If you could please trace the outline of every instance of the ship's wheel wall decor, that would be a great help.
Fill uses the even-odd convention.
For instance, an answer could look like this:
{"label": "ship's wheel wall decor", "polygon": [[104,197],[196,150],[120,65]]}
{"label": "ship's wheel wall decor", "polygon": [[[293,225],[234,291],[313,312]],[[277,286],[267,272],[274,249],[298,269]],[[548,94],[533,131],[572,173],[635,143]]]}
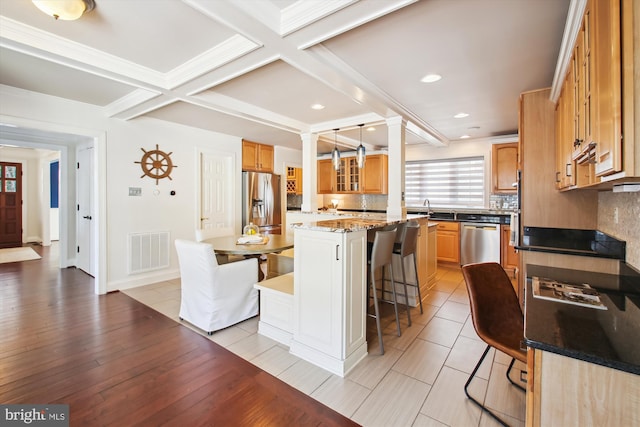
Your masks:
{"label": "ship's wheel wall decor", "polygon": [[170,176],[173,168],[178,167],[173,164],[170,157],[173,152],[166,153],[160,150],[158,144],[156,144],[156,150],[147,151],[143,148],[140,148],[144,153],[140,161],[133,162],[140,165],[144,174],[139,178],[143,178],[146,176],[156,180],[156,184],[157,186],[160,179],[167,178],[172,179]]}

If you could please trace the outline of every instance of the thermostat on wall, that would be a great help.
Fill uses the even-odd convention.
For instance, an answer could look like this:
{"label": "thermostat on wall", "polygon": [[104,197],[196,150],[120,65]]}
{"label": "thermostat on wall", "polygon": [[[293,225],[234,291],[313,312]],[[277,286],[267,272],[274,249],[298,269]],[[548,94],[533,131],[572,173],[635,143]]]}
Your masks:
{"label": "thermostat on wall", "polygon": [[140,196],[142,195],[142,191],[140,187],[129,187],[129,196]]}

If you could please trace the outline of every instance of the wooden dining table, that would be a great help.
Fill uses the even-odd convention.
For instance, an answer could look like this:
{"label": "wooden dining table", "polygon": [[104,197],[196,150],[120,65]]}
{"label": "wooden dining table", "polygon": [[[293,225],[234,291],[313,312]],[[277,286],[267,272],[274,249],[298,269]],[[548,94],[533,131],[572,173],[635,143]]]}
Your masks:
{"label": "wooden dining table", "polygon": [[[203,241],[205,243],[211,244],[215,253],[221,255],[240,255],[246,258],[259,258],[263,255],[271,253],[277,253],[294,247],[294,243],[293,236],[272,234],[274,235],[265,235],[267,242],[259,244],[239,244],[237,243],[240,236],[228,236],[211,238]],[[258,268],[259,282],[265,278],[261,268]]]}

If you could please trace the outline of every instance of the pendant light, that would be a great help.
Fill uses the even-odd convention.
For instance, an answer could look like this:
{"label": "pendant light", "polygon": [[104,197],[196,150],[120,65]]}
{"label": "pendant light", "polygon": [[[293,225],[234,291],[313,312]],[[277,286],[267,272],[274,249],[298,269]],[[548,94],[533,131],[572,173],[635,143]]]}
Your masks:
{"label": "pendant light", "polygon": [[340,152],[337,147],[337,131],[340,129],[334,129],[335,134],[334,137],[334,148],[331,154],[333,167],[337,172],[340,168]]}
{"label": "pendant light", "polygon": [[362,129],[364,125],[365,124],[361,124],[359,125],[360,129],[360,145],[357,147],[356,152],[356,159],[358,168],[362,169],[365,165],[366,150],[364,146],[362,144]]}

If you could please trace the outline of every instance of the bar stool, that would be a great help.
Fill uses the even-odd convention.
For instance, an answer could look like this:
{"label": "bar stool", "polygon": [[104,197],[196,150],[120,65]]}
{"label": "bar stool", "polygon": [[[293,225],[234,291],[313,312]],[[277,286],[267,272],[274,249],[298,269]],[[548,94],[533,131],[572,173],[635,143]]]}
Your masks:
{"label": "bar stool", "polygon": [[[396,237],[396,228],[386,231],[377,231],[374,240],[371,255],[368,260],[369,267],[368,274],[368,280],[370,284],[367,288],[367,315],[376,319],[380,350],[380,355],[384,354],[384,350],[380,317],[380,311],[378,301],[390,303],[394,305],[398,336],[401,335],[394,279],[393,281],[392,252]],[[383,295],[384,291],[384,269],[387,265],[390,270],[392,290],[392,300],[386,300]],[[376,284],[376,272],[379,268],[382,274],[381,278],[382,287],[381,298],[378,298]],[[370,293],[373,295],[374,307],[374,314],[370,314],[368,308],[368,302],[371,297]]]}
{"label": "bar stool", "polygon": [[[417,289],[421,314],[423,313],[422,298],[421,299],[420,283],[418,274],[416,253],[417,247],[417,240],[420,229],[419,224],[412,222],[405,225],[401,238],[399,243],[397,240],[394,246],[393,254],[400,257],[400,261],[402,273],[402,281],[403,281],[409,326],[411,326],[410,309],[408,302],[407,286],[411,286]],[[408,283],[406,277],[405,258],[412,255],[415,278],[415,283]]]}

